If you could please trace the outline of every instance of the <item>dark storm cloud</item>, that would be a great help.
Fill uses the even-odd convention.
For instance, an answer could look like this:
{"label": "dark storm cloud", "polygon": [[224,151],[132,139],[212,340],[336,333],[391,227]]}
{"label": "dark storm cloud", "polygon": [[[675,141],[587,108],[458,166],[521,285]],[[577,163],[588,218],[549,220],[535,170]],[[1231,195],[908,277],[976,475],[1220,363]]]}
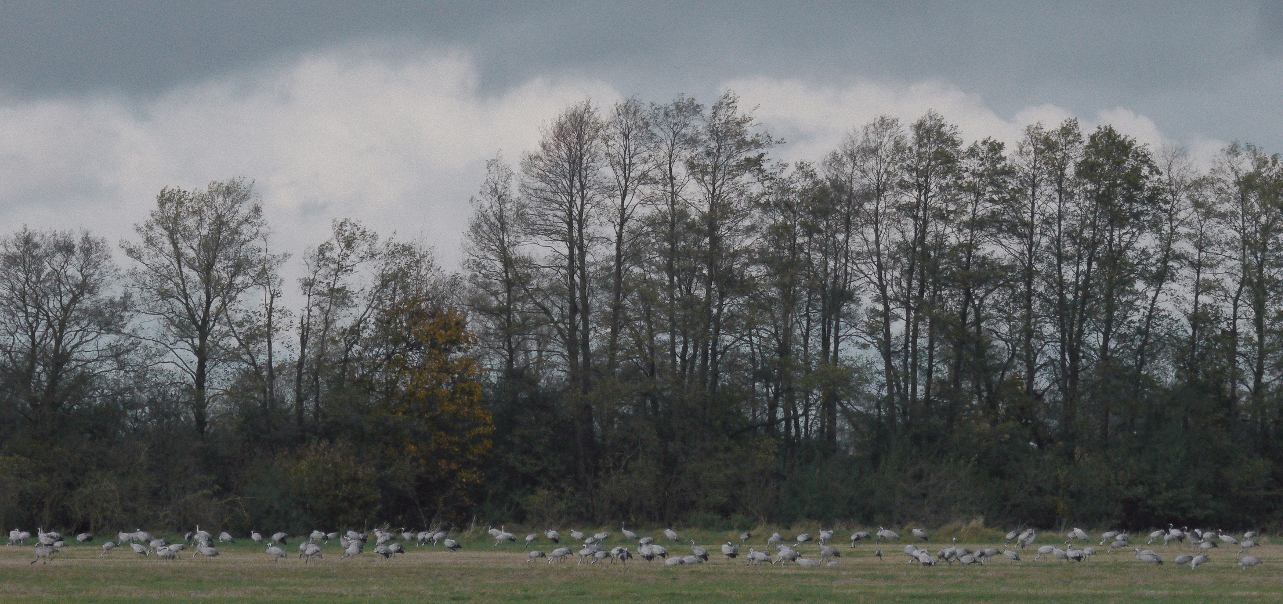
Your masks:
{"label": "dark storm cloud", "polygon": [[325,2],[3,2],[0,25],[0,90],[17,98],[109,92],[146,96],[182,84],[354,40],[381,42],[386,53],[400,48],[444,47],[467,51],[477,61],[483,90],[497,92],[536,75],[563,74],[603,79],[626,91],[659,97],[681,92],[710,96],[720,81],[749,76],[797,77],[838,85],[864,78],[908,82],[936,78],[982,96],[997,112],[1008,114],[1030,104],[1055,103],[1083,113],[1122,105],[1154,117],[1169,129],[1225,139],[1256,135],[1277,146],[1283,139],[1278,123],[1261,128],[1258,122],[1280,112],[1280,56],[1283,52],[1283,6],[1276,2],[1031,3],[1027,2],[761,3],[713,2],[639,3]]}

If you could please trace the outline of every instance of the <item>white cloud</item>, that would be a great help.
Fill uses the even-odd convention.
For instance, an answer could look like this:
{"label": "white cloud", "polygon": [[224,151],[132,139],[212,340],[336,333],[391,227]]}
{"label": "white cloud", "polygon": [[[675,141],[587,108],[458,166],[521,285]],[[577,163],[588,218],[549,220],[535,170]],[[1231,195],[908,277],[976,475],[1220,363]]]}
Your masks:
{"label": "white cloud", "polygon": [[[132,225],[144,220],[162,186],[200,187],[212,180],[243,176],[254,179],[276,233],[276,248],[297,254],[326,237],[331,219],[353,216],[383,234],[425,238],[436,247],[447,266],[455,266],[469,210],[467,201],[480,185],[485,160],[501,150],[513,164],[537,143],[541,127],[569,103],[588,97],[605,106],[622,95],[603,81],[580,77],[536,77],[493,96],[481,92],[477,67],[465,54],[435,51],[412,52],[348,45],[177,87],[154,99],[103,96],[77,99],[0,100],[0,217],[8,232],[25,223],[37,228],[87,228],[114,241],[133,236]],[[1014,144],[1026,124],[1039,121],[1054,125],[1072,113],[1051,103],[1023,108],[1007,119],[991,110],[983,98],[942,82],[894,83],[859,82],[843,88],[765,77],[725,81],[773,132],[788,142],[774,152],[780,159],[821,159],[849,130],[885,113],[909,123],[930,109],[937,110],[970,140],[990,136]],[[1152,120],[1123,108],[1102,111],[1083,123],[1107,122],[1147,143],[1168,141]],[[1206,154],[1217,141],[1199,141],[1194,155]]]}
{"label": "white cloud", "polygon": [[479,188],[485,160],[502,150],[513,163],[537,142],[541,126],[568,104],[586,97],[609,103],[619,96],[611,87],[594,80],[536,78],[492,98],[479,92],[477,70],[465,55],[428,52],[392,61],[353,46],[299,57],[296,61],[181,87],[148,102],[118,98],[24,100],[0,106],[0,215],[11,230],[25,223],[38,228],[88,228],[113,240],[132,236],[131,226],[145,219],[157,192],[164,186],[200,187],[212,180],[243,176],[254,179],[277,236],[276,248],[299,252],[326,237],[332,218],[356,217],[385,235],[395,230],[403,237],[425,237],[453,264],[467,217],[467,199]]}

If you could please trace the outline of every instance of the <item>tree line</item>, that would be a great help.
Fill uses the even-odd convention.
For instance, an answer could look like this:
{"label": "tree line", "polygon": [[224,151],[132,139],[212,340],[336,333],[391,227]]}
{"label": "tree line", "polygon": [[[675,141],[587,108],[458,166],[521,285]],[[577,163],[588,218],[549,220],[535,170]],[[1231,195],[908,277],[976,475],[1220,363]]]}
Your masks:
{"label": "tree line", "polygon": [[[1283,333],[1283,171],[1278,157],[1250,144],[1231,143],[1204,169],[1177,147],[1151,148],[1107,125],[1086,131],[1075,120],[1027,126],[1014,146],[991,139],[973,141],[934,111],[908,124],[885,116],[855,128],[826,156],[787,164],[771,157],[781,144],[728,92],[707,106],[682,95],[668,102],[573,103],[545,125],[538,146],[510,163],[500,154],[488,163],[465,238],[462,272],[443,271],[424,242],[385,239],[353,220],[336,220],[328,237],[295,259],[275,249],[250,182],[233,179],[198,190],[163,189],[149,218],[120,246],[128,265],[119,268],[108,243],[87,233],[22,230],[0,240],[3,327],[0,520],[95,528],[146,522],[302,528],[387,521],[416,526],[478,518],[512,522],[592,521],[677,522],[712,527],[801,520],[940,524],[974,517],[1044,526],[1068,522],[1137,527],[1173,522],[1262,527],[1281,509]],[[279,274],[285,262],[302,263],[304,278],[287,284]]]}

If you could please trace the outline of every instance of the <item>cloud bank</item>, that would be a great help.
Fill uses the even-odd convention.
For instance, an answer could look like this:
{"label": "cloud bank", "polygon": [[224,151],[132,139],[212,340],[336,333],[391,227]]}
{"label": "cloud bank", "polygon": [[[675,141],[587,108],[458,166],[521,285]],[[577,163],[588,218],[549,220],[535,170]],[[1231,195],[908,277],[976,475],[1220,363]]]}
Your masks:
{"label": "cloud bank", "polygon": [[[9,231],[22,227],[90,230],[113,241],[133,237],[132,225],[144,221],[161,187],[200,188],[210,181],[242,175],[254,180],[276,234],[274,248],[298,254],[326,237],[332,218],[355,217],[385,235],[425,239],[436,247],[445,266],[457,267],[460,240],[470,211],[468,200],[481,184],[485,161],[501,151],[512,164],[537,144],[542,127],[568,104],[588,97],[605,106],[627,94],[602,81],[584,76],[537,75],[495,94],[484,94],[475,62],[465,53],[435,50],[410,53],[366,45],[346,45],[175,88],[155,97],[97,96],[6,101],[0,90],[0,216]],[[846,132],[884,113],[909,122],[933,108],[958,125],[968,140],[991,136],[1014,144],[1025,125],[1039,120],[1053,125],[1072,114],[1053,104],[1026,107],[1005,118],[989,108],[984,99],[943,82],[881,83],[861,80],[843,88],[800,81],[760,77],[723,81],[786,144],[776,149],[777,158],[817,160],[836,146]],[[1079,118],[1088,126],[1106,122],[1150,145],[1183,142],[1209,157],[1220,141],[1170,141],[1152,120],[1122,107]]]}

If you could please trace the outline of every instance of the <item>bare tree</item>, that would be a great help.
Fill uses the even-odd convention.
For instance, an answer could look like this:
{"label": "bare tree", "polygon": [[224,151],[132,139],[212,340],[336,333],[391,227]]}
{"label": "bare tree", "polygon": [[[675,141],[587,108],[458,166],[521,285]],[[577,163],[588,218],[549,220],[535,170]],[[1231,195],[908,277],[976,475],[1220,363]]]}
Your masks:
{"label": "bare tree", "polygon": [[242,178],[212,183],[204,190],[162,189],[147,221],[135,227],[139,240],[122,242],[123,250],[136,264],[129,272],[139,293],[142,313],[156,322],[154,341],[168,351],[170,362],[190,378],[190,407],[197,435],[204,437],[208,429],[210,394],[218,389],[210,382],[225,359],[230,340],[229,311],[241,304],[246,293],[258,284],[267,230],[260,203],[252,191],[252,184]]}
{"label": "bare tree", "polygon": [[89,396],[96,377],[119,368],[115,363],[128,351],[128,343],[122,336],[130,318],[130,298],[114,293],[119,275],[105,240],[82,233],[33,231],[26,228],[0,240],[0,400],[16,408],[38,438],[46,438],[56,429],[63,410]]}

